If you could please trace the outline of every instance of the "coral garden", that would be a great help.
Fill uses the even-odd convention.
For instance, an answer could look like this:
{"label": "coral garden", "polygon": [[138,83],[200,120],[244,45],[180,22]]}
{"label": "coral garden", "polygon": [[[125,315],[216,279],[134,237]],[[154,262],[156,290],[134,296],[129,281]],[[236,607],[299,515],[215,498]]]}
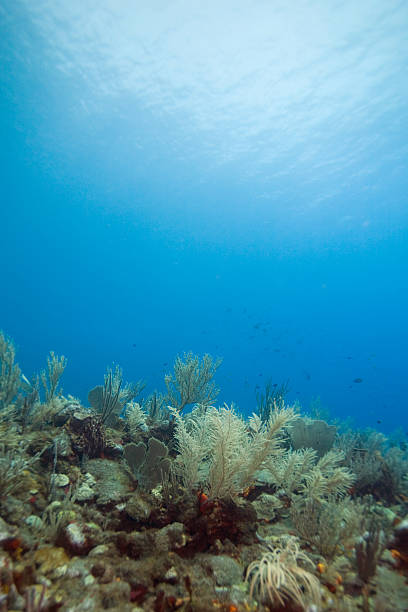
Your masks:
{"label": "coral garden", "polygon": [[124,383],[120,367],[109,367],[101,384],[89,392],[87,407],[74,397],[62,394],[60,382],[67,362],[51,352],[45,369],[29,382],[16,363],[13,341],[0,333],[0,611],[25,610],[29,612],[118,610],[124,612],[217,611],[234,612],[271,610],[386,611],[408,609],[408,454],[403,436],[388,438],[374,431],[355,431],[338,422],[327,422],[315,407],[308,415],[285,402],[286,386],[265,388],[251,417],[245,419],[234,406],[215,407],[218,391],[214,380],[220,361],[187,353],[176,358],[173,371],[164,378],[163,392],[144,397],[144,382]]}

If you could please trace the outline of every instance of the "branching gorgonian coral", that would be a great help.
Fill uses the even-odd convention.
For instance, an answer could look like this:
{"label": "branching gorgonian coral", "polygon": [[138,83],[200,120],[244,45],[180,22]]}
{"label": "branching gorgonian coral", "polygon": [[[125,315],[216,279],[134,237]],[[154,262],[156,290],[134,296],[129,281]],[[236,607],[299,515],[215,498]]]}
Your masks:
{"label": "branching gorgonian coral", "polygon": [[47,358],[47,370],[41,370],[41,380],[44,387],[46,398],[46,402],[49,403],[55,397],[60,380],[67,364],[67,360],[64,356],[58,357],[52,350]]}
{"label": "branching gorgonian coral", "polygon": [[275,409],[270,415],[268,422],[263,424],[259,416],[253,415],[247,423],[237,415],[232,407],[225,406],[219,409],[211,407],[185,420],[175,408],[171,409],[176,425],[175,432],[178,454],[175,461],[175,469],[187,489],[202,487],[212,499],[232,499],[254,482],[257,472],[263,469],[269,461],[283,453],[282,444],[282,431],[296,417],[293,408]]}
{"label": "branching gorgonian coral", "polygon": [[123,384],[123,375],[122,370],[117,364],[113,370],[113,367],[108,367],[104,379],[104,386],[99,385],[88,392],[88,400],[93,409],[99,414],[102,422],[106,425],[111,424],[114,419],[119,416],[126,404],[134,400],[141,392],[146,385],[141,379],[135,383],[129,383]]}
{"label": "branching gorgonian coral", "polygon": [[361,528],[364,518],[364,506],[348,497],[339,501],[336,497],[318,501],[312,499],[304,500],[300,497],[291,505],[291,515],[292,521],[299,535],[317,550],[326,560],[333,561],[335,557],[341,553],[342,548],[352,549],[354,543],[361,532]]}
{"label": "branching gorgonian coral", "polygon": [[330,495],[340,497],[345,495],[350,489],[354,483],[355,477],[349,469],[339,465],[345,457],[340,451],[330,451],[325,454],[309,472],[305,474],[304,481],[300,488],[300,492],[305,500],[311,499],[318,501]]}
{"label": "branching gorgonian coral", "polygon": [[174,374],[169,374],[165,376],[165,382],[167,389],[167,395],[166,400],[168,404],[181,412],[188,404],[204,404],[208,406],[212,405],[218,396],[219,390],[215,385],[213,379],[216,371],[221,364],[222,360],[218,359],[214,360],[210,355],[205,354],[202,359],[190,352],[184,353],[183,358],[177,356],[174,366]]}

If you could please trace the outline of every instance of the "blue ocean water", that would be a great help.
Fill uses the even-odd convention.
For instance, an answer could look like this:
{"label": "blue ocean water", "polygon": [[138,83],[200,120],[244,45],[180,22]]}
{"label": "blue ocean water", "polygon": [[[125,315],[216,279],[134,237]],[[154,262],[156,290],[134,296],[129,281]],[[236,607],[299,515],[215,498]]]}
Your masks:
{"label": "blue ocean water", "polygon": [[277,384],[289,380],[289,401],[298,400],[306,410],[317,395],[333,415],[388,432],[407,425],[408,263],[408,4],[397,0],[285,1],[226,0],[222,2],[82,0],[60,1],[2,0],[0,5],[1,171],[0,233],[2,246],[0,328],[16,341],[19,362],[27,378],[44,367],[49,349],[69,358],[63,381],[64,391],[85,400],[89,389],[102,381],[107,364],[120,363],[126,380],[146,379],[147,390],[164,389],[163,377],[183,350],[224,357],[217,375],[221,402],[235,402],[245,414],[256,407],[255,396],[268,379]]}

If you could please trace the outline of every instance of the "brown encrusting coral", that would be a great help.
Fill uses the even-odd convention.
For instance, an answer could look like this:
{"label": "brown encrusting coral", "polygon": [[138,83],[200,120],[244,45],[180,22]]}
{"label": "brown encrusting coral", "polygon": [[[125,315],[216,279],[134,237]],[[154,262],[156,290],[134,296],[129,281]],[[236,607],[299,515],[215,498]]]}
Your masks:
{"label": "brown encrusting coral", "polygon": [[[30,612],[133,611],[200,611],[303,610],[408,610],[408,506],[405,450],[372,432],[350,432],[336,436],[332,425],[299,416],[299,410],[286,405],[282,394],[278,399],[266,393],[259,413],[246,419],[231,406],[216,408],[210,405],[217,391],[212,379],[220,362],[187,354],[176,360],[175,373],[166,377],[167,395],[156,393],[135,403],[144,383],[122,385],[121,368],[109,369],[104,382],[90,393],[90,408],[58,390],[66,360],[50,353],[47,370],[31,383],[21,377],[12,342],[1,333],[0,344],[0,611],[23,610]],[[43,380],[43,398],[38,381]],[[327,434],[327,440],[313,441]]]}

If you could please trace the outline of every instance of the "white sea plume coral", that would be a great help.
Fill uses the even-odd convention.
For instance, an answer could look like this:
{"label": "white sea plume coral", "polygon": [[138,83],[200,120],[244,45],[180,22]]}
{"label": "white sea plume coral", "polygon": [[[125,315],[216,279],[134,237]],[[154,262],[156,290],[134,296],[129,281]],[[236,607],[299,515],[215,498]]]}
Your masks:
{"label": "white sea plume coral", "polygon": [[236,412],[233,407],[225,406],[218,409],[210,407],[206,411],[194,414],[186,421],[175,408],[171,409],[176,425],[175,432],[178,454],[175,461],[175,466],[184,485],[187,489],[202,487],[212,499],[233,499],[255,480],[256,473],[265,467],[266,463],[283,452],[281,445],[283,429],[296,417],[293,408],[279,408],[272,412],[267,423],[263,424],[258,416],[254,415],[247,424]]}
{"label": "white sea plume coral", "polygon": [[315,449],[308,448],[294,451],[288,450],[279,457],[268,463],[267,468],[269,474],[268,481],[274,484],[278,489],[282,489],[286,495],[291,496],[295,493],[304,482],[305,475],[311,471],[314,467],[317,456]]}
{"label": "white sea plume coral", "polygon": [[241,475],[240,486],[244,488],[252,484],[256,473],[264,468],[268,464],[281,456],[283,452],[282,443],[286,430],[297,417],[294,407],[285,407],[283,401],[280,405],[270,412],[268,419],[264,424],[257,414],[253,414],[249,421],[249,436],[247,436],[247,446],[248,453],[247,458],[241,469]]}
{"label": "white sea plume coral", "polygon": [[132,401],[127,403],[125,415],[129,430],[132,437],[136,437],[140,431],[147,431],[146,419],[146,415],[139,403]]}
{"label": "white sea plume coral", "polygon": [[244,421],[236,415],[233,409],[226,406],[218,410],[212,409],[208,416],[211,451],[211,461],[207,481],[209,498],[217,499],[234,498],[242,489],[241,480],[245,480],[242,473],[245,461],[248,457],[249,443]]}
{"label": "white sea plume coral", "polygon": [[233,407],[225,406],[218,410],[213,409],[209,414],[210,436],[212,449],[211,454],[212,458],[208,478],[208,491],[211,498],[234,498],[247,487],[253,483],[256,473],[265,467],[266,463],[279,456],[283,451],[281,445],[283,428],[288,425],[295,416],[293,408],[278,408],[271,412],[268,421],[264,424],[256,414],[251,417],[248,424],[236,414]]}
{"label": "white sea plume coral", "polygon": [[199,410],[193,410],[189,417],[188,421],[182,417],[177,409],[168,407],[175,421],[175,431],[176,449],[178,453],[174,463],[174,471],[178,474],[185,489],[189,492],[196,487],[205,479],[206,466],[206,461],[210,451],[208,412],[199,413]]}
{"label": "white sea plume coral", "polygon": [[249,565],[246,575],[246,581],[250,583],[250,595],[266,604],[285,606],[288,601],[295,603],[303,609],[309,604],[319,605],[321,601],[321,591],[319,581],[312,573],[300,566],[299,562],[313,567],[313,562],[300,548],[295,538],[289,536],[279,540],[273,545],[269,545],[262,557]]}
{"label": "white sea plume coral", "polygon": [[309,472],[305,474],[304,481],[300,488],[300,493],[307,499],[313,499],[318,501],[330,495],[341,497],[347,494],[355,481],[355,477],[349,469],[338,465],[344,460],[344,453],[337,451],[328,451]]}
{"label": "white sea plume coral", "polygon": [[298,495],[298,499],[294,499],[290,509],[291,519],[299,535],[318,551],[331,564],[341,551],[347,549],[352,550],[356,539],[362,532],[365,517],[368,513],[368,507],[348,497],[341,499],[335,496],[319,500],[302,498]]}

